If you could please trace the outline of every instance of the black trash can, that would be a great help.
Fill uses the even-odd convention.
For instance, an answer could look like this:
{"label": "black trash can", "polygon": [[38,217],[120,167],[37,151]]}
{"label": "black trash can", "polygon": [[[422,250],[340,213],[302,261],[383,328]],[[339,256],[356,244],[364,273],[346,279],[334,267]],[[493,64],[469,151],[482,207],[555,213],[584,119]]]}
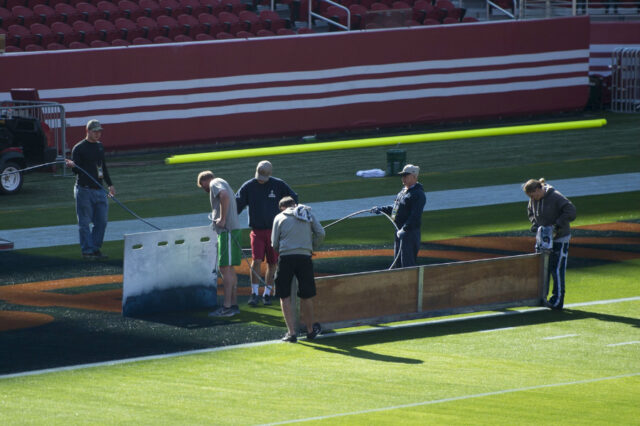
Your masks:
{"label": "black trash can", "polygon": [[406,151],[401,149],[391,149],[387,151],[387,165],[386,176],[397,175],[403,168],[406,163]]}

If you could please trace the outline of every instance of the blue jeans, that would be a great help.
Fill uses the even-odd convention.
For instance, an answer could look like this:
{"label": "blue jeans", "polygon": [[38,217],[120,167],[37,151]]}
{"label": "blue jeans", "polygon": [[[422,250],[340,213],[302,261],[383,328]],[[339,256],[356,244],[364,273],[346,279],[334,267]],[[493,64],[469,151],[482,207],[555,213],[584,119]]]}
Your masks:
{"label": "blue jeans", "polygon": [[100,250],[102,245],[107,224],[108,216],[108,204],[107,195],[103,189],[94,189],[82,187],[75,185],[74,190],[74,195],[76,202],[76,210],[79,228],[79,236],[82,253],[87,254]]}

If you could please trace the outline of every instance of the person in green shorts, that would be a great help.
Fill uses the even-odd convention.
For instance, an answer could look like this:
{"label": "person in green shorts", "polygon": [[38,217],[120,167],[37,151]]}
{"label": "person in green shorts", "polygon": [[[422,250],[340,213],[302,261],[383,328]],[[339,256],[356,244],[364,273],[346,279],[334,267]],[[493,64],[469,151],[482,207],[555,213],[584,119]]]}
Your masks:
{"label": "person in green shorts", "polygon": [[239,313],[239,308],[237,302],[237,277],[234,267],[240,265],[242,257],[240,242],[241,234],[234,191],[224,179],[218,178],[210,171],[203,171],[198,174],[197,185],[209,194],[212,211],[211,217],[213,226],[218,235],[218,264],[222,279],[224,291],[224,302],[218,309],[210,313],[210,316],[223,317],[230,317]]}

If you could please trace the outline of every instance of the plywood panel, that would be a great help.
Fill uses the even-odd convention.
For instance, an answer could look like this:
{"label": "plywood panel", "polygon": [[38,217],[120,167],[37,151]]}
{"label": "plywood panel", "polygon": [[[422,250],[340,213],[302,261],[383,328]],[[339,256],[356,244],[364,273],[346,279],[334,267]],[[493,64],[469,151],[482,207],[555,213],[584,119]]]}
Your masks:
{"label": "plywood panel", "polygon": [[317,295],[314,299],[314,311],[316,320],[323,323],[387,316],[417,311],[418,285],[418,268],[407,268],[405,269],[316,278]]}
{"label": "plywood panel", "polygon": [[422,306],[424,311],[453,309],[463,307],[481,305],[500,304],[538,298],[540,293],[541,267],[542,257],[537,255],[524,255],[484,261],[462,262],[424,267],[424,282]]}

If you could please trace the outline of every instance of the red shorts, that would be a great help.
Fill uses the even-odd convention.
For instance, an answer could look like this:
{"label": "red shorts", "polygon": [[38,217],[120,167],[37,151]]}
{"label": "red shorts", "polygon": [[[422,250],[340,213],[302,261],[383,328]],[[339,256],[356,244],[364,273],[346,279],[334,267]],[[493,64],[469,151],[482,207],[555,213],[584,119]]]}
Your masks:
{"label": "red shorts", "polygon": [[278,254],[272,246],[271,243],[271,230],[266,229],[264,230],[251,230],[250,236],[252,255],[252,259],[261,261],[264,260],[265,256],[268,264],[276,264],[278,260]]}

